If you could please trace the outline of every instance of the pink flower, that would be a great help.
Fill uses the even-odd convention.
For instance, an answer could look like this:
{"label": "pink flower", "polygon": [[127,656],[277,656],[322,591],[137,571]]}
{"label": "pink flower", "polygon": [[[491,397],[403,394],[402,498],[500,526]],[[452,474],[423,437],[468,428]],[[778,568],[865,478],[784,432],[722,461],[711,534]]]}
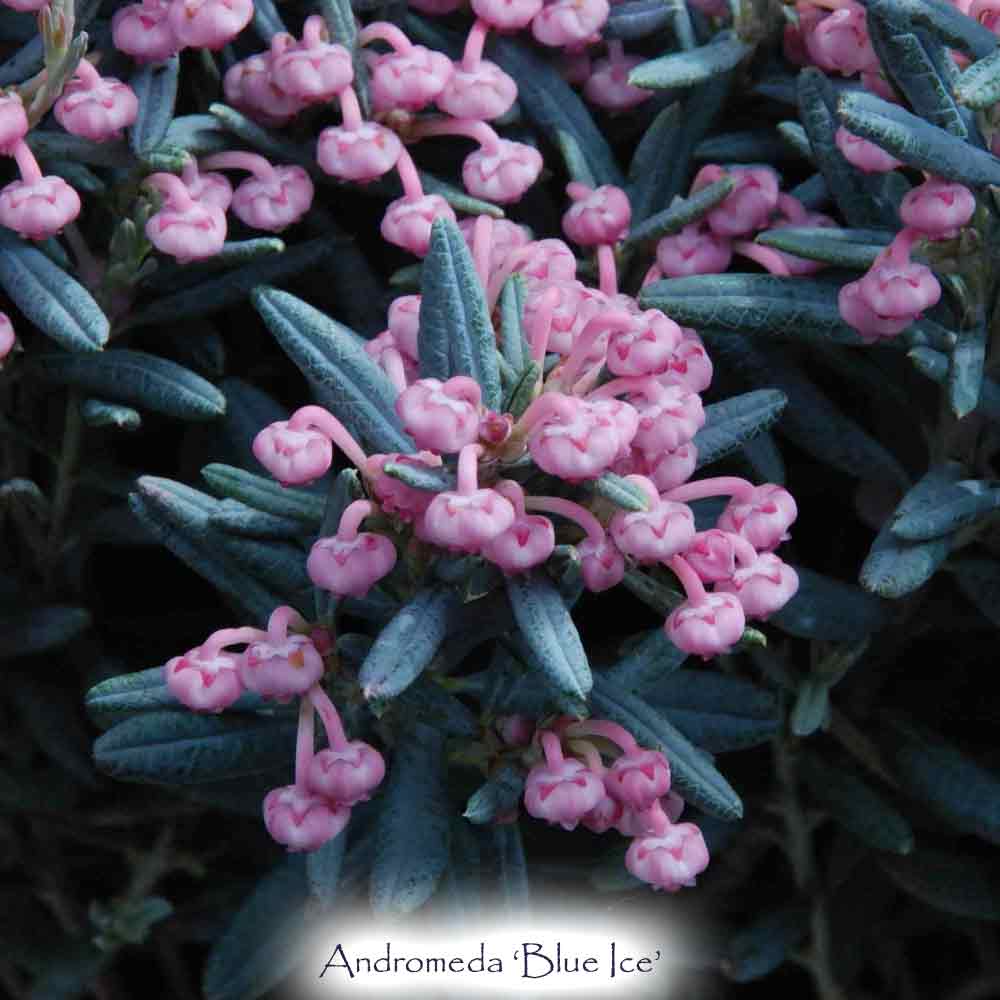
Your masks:
{"label": "pink flower", "polygon": [[221,712],[235,702],[243,692],[244,688],[239,676],[239,656],[223,652],[207,658],[199,647],[168,661],[164,668],[164,677],[169,691],[185,706],[195,712]]}
{"label": "pink flower", "polygon": [[617,548],[611,538],[604,536],[599,542],[589,537],[585,539],[576,546],[581,562],[581,573],[585,586],[592,592],[602,592],[617,585],[624,578],[625,566],[623,555]]}
{"label": "pink flower", "polygon": [[376,57],[371,64],[371,91],[374,107],[379,111],[403,110],[418,111],[437,98],[445,87],[453,72],[452,62],[447,56],[418,45],[413,45],[406,51],[395,51]]}
{"label": "pink flower", "polygon": [[420,308],[422,299],[420,295],[397,296],[390,304],[388,312],[388,327],[403,352],[415,361],[419,359],[418,341]]}
{"label": "pink flower", "polygon": [[726,653],[742,636],[745,626],[745,613],[738,599],[731,594],[719,593],[707,593],[702,600],[696,602],[690,599],[678,606],[665,621],[664,629],[669,639],[682,651],[708,659],[721,653]]}
{"label": "pink flower", "polygon": [[168,12],[169,25],[180,46],[218,50],[231,41],[250,23],[253,15],[253,0],[172,0]]}
{"label": "pink flower", "polygon": [[223,83],[226,100],[262,124],[279,127],[287,123],[305,107],[304,102],[288,94],[277,86],[271,75],[271,52],[252,56],[232,66],[226,73]]}
{"label": "pink flower", "polygon": [[142,2],[121,7],[112,17],[112,34],[115,47],[138,62],[162,62],[178,52],[182,45],[175,35],[168,18],[172,0],[142,0]]}
{"label": "pink flower", "polygon": [[880,316],[870,307],[861,291],[860,280],[843,285],[838,296],[838,306],[839,312],[844,321],[854,328],[867,343],[873,343],[880,339],[888,339],[897,335],[911,325],[915,317],[910,315],[899,317]]}
{"label": "pink flower", "polygon": [[772,169],[765,167],[736,167],[728,171],[717,165],[711,164],[701,168],[691,186],[691,194],[727,176],[736,183],[731,193],[716,207],[706,215],[706,223],[717,236],[732,237],[746,235],[767,226],[771,216],[777,207],[779,190],[777,176]]}
{"label": "pink flower", "polygon": [[471,0],[471,7],[476,16],[486,22],[490,27],[506,31],[521,29],[526,27],[543,7],[543,0]]}
{"label": "pink flower", "polygon": [[918,231],[927,239],[949,239],[957,236],[962,227],[968,224],[976,208],[976,200],[972,192],[963,185],[938,178],[930,178],[911,190],[903,197],[900,207],[900,216],[905,225]]}
{"label": "pink flower", "polygon": [[397,453],[370,456],[366,468],[366,476],[369,480],[373,491],[384,511],[408,522],[420,515],[427,509],[435,495],[429,491],[419,490],[409,486],[384,472],[384,466],[389,462],[429,468],[438,468],[442,465],[440,456],[429,452],[422,452],[415,455],[401,455]]}
{"label": "pink flower", "polygon": [[698,335],[691,330],[682,327],[684,336],[682,342],[671,357],[667,370],[659,379],[665,384],[679,384],[692,392],[699,393],[708,388],[711,383],[713,374],[713,365]]}
{"label": "pink flower", "polygon": [[704,871],[709,861],[709,854],[703,837],[698,827],[690,823],[670,824],[663,835],[644,837],[634,840],[627,852],[625,862],[627,870],[637,878],[652,885],[654,889],[675,892],[683,886],[694,886],[697,875]]}
{"label": "pink flower", "polygon": [[564,759],[558,762],[536,764],[528,774],[525,785],[524,800],[526,811],[532,816],[560,826],[567,831],[575,829],[581,819],[597,806],[605,796],[604,784],[600,778],[579,761],[574,759]]}
{"label": "pink flower", "polygon": [[867,29],[865,9],[860,3],[848,2],[821,20],[805,37],[806,48],[815,64],[827,72],[837,72],[846,77],[865,71],[877,71],[879,67],[878,59],[871,44]]}
{"label": "pink flower", "polygon": [[160,210],[149,218],[145,228],[146,236],[157,249],[174,257],[181,263],[208,258],[218,253],[224,243],[227,230],[225,212],[212,203],[195,201],[183,181],[171,174],[156,173],[147,177],[146,183],[160,191],[165,196]]}
{"label": "pink flower", "polygon": [[310,103],[328,101],[353,82],[354,72],[350,53],[344,46],[327,42],[325,25],[321,16],[313,15],[306,19],[302,40],[272,53],[270,68],[272,78],[276,85],[293,98]]}
{"label": "pink flower", "polygon": [[381,754],[369,744],[356,739],[343,746],[330,748],[321,751],[313,757],[306,775],[306,784],[310,792],[317,796],[343,806],[351,806],[370,799],[374,791],[381,783],[385,774],[385,763]]}
{"label": "pink flower", "polygon": [[381,234],[387,241],[408,251],[419,257],[425,256],[429,248],[432,223],[437,218],[456,220],[454,211],[444,198],[434,193],[412,198],[404,196],[390,203],[386,210],[381,226]]}
{"label": "pink flower", "polygon": [[779,610],[797,593],[799,582],[797,572],[772,553],[761,553],[751,565],[737,569],[729,580],[719,581],[714,591],[732,593],[738,598],[747,616],[751,618],[766,620],[770,615]]}
{"label": "pink flower", "polygon": [[121,130],[134,123],[138,113],[138,101],[132,89],[115,78],[102,78],[91,65],[83,59],[73,78],[68,82],[53,109],[57,121],[70,133],[95,142],[102,142],[121,135]]}
{"label": "pink flower", "polygon": [[13,150],[24,138],[28,131],[29,125],[23,104],[19,96],[15,92],[0,95],[0,155],[8,156],[12,154]]}
{"label": "pink flower", "polygon": [[467,493],[445,491],[436,495],[426,509],[422,523],[423,538],[450,551],[475,553],[513,525],[516,516],[513,505],[496,490],[481,488]]}
{"label": "pink flower", "polygon": [[246,178],[235,190],[232,202],[232,208],[237,217],[250,227],[271,232],[279,232],[300,220],[311,206],[314,194],[313,183],[304,169],[296,165],[278,165],[265,175]]}
{"label": "pink flower", "polygon": [[326,799],[291,785],[271,790],[264,799],[263,812],[266,829],[273,839],[287,848],[289,852],[314,851],[342,832],[347,825],[350,817],[350,807]]}
{"label": "pink flower", "polygon": [[908,317],[912,320],[939,301],[941,294],[941,288],[932,271],[924,265],[911,262],[907,247],[890,245],[886,250],[879,254],[872,266],[858,282],[858,291],[863,302],[880,317],[901,318]]}
{"label": "pink flower", "polygon": [[545,46],[564,47],[594,40],[606,22],[610,11],[608,0],[555,0],[545,6],[532,20],[532,32],[536,40]]}
{"label": "pink flower", "polygon": [[397,562],[396,548],[388,537],[370,532],[362,532],[344,540],[338,536],[317,539],[312,547],[306,565],[310,580],[318,587],[340,596],[364,597],[372,586],[388,574]]}
{"label": "pink flower", "polygon": [[468,376],[456,376],[443,383],[436,379],[421,379],[411,385],[397,397],[395,408],[407,432],[421,448],[443,453],[459,452],[463,446],[474,443],[478,437],[480,417],[481,390],[478,384]]}
{"label": "pink flower", "polygon": [[185,179],[189,194],[194,201],[215,207],[223,212],[227,212],[233,200],[233,189],[227,178],[223,174],[215,172],[201,172],[190,180]]}
{"label": "pink flower", "polygon": [[607,367],[613,374],[624,377],[636,377],[661,374],[667,370],[675,351],[682,342],[681,328],[659,310],[651,309],[638,314],[628,330],[614,331],[610,334],[607,353]]}
{"label": "pink flower", "polygon": [[339,126],[326,128],[320,133],[317,149],[317,160],[321,169],[332,176],[345,180],[368,182],[383,176],[395,166],[402,150],[402,143],[394,131],[376,123],[364,122],[356,127]]}
{"label": "pink flower", "polygon": [[573,280],[576,275],[577,260],[572,250],[563,241],[556,239],[546,239],[538,241],[530,241],[519,253],[516,271],[528,277],[544,281]]}
{"label": "pink flower", "polygon": [[333,449],[330,439],[320,431],[310,428],[292,429],[287,421],[278,421],[267,426],[255,436],[252,447],[255,456],[274,478],[284,486],[305,485],[325,475],[332,463]]}
{"label": "pink flower", "polygon": [[625,235],[631,220],[631,207],[627,196],[622,189],[609,185],[605,185],[592,190],[574,182],[566,187],[574,202],[562,218],[563,229],[569,238],[581,246],[592,246],[615,243]]}
{"label": "pink flower", "polygon": [[688,481],[697,467],[698,451],[693,443],[688,442],[675,449],[662,452],[654,456],[644,456],[644,475],[651,479],[659,492],[665,492]]}
{"label": "pink flower", "polygon": [[325,669],[323,660],[308,636],[299,634],[291,634],[281,641],[261,640],[251,643],[242,655],[240,662],[240,677],[245,687],[267,699],[286,701],[293,697],[303,695],[322,678]]}
{"label": "pink flower", "polygon": [[1000,25],[1000,3],[996,0],[972,0],[968,8],[968,16],[975,20],[996,34]]}
{"label": "pink flower", "polygon": [[733,497],[717,521],[717,527],[724,531],[730,531],[746,539],[759,551],[769,551],[788,538],[788,529],[797,517],[797,506],[793,496],[783,487],[773,484],[764,484],[754,488],[747,497]]}
{"label": "pink flower", "polygon": [[624,813],[624,808],[621,803],[606,793],[599,803],[583,817],[581,821],[583,826],[592,832],[602,834],[611,829],[616,828]]}
{"label": "pink flower", "polygon": [[[654,563],[663,561],[685,550],[693,539],[695,531],[693,514],[687,504],[657,499],[651,501],[649,510],[636,512],[620,511],[613,516],[609,525],[610,534],[620,551],[642,563]],[[644,481],[648,484],[647,493],[655,494],[655,488],[649,480]],[[629,476],[629,480],[634,482],[643,480],[642,476]]]}
{"label": "pink flower", "polygon": [[629,72],[644,61],[644,57],[634,56],[623,56],[619,59],[606,59],[598,60],[583,84],[583,91],[587,99],[593,104],[613,112],[626,111],[650,99],[654,95],[654,91],[634,86],[628,82]]}
{"label": "pink flower", "polygon": [[835,134],[835,143],[845,159],[864,173],[885,173],[902,166],[902,162],[875,144],[851,133],[841,125]]}
{"label": "pink flower", "polygon": [[657,243],[656,254],[657,264],[666,277],[684,277],[689,275],[723,273],[728,269],[732,259],[732,247],[730,239],[713,232],[705,220],[686,225],[678,234],[664,237]]}
{"label": "pink flower", "polygon": [[550,474],[572,482],[595,478],[604,473],[631,441],[622,438],[620,426],[607,409],[599,404],[567,396],[561,409],[535,424],[530,433],[528,443],[532,456],[538,466]]}
{"label": "pink flower", "polygon": [[507,113],[514,104],[518,92],[516,82],[493,62],[483,59],[473,68],[466,68],[460,63],[455,63],[453,73],[435,101],[440,109],[453,117],[483,121],[491,121]]}
{"label": "pink flower", "polygon": [[510,527],[487,543],[482,550],[483,556],[509,574],[526,571],[545,562],[552,553],[555,545],[554,527],[548,518],[538,515],[520,515]]}
{"label": "pink flower", "polygon": [[81,209],[80,199],[76,191],[59,176],[44,176],[32,181],[22,180],[11,182],[0,191],[0,224],[29,239],[42,240],[58,233],[68,223],[76,219]]}
{"label": "pink flower", "polygon": [[667,451],[673,451],[692,440],[705,421],[704,410],[700,396],[681,385],[667,385],[658,392],[636,402],[639,418],[638,427],[631,444],[650,456],[655,456]]}
{"label": "pink flower", "polygon": [[736,571],[736,550],[731,533],[718,529],[712,529],[707,531],[697,533],[683,554],[687,562],[694,570],[703,582],[717,582],[730,579]]}
{"label": "pink flower", "polygon": [[603,778],[607,793],[623,805],[640,812],[650,808],[658,799],[669,791],[671,778],[668,761],[660,751],[636,749],[616,759]]}
{"label": "pink flower", "polygon": [[465,159],[462,170],[463,183],[470,195],[503,204],[518,201],[540,176],[543,165],[542,155],[533,146],[501,139],[494,148],[482,148],[470,154]]}
{"label": "pink flower", "polygon": [[12,324],[6,313],[0,312],[0,368],[2,368],[3,361],[7,358],[13,349],[16,343],[16,334]]}

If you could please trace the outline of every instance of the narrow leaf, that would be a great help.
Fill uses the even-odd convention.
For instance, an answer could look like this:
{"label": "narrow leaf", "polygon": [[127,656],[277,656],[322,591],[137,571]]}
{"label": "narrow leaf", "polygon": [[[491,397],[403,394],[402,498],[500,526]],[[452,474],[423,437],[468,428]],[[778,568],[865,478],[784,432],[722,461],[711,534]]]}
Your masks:
{"label": "narrow leaf", "polygon": [[710,44],[689,50],[669,54],[641,64],[629,73],[629,85],[654,90],[676,89],[696,86],[733,69],[754,49],[726,31],[718,33]]}
{"label": "narrow leaf", "polygon": [[862,230],[797,227],[789,227],[762,232],[756,237],[755,242],[805,259],[819,261],[847,269],[867,270],[891,240],[893,234],[878,230]]}
{"label": "narrow leaf", "polygon": [[498,815],[505,813],[516,807],[523,793],[526,775],[509,764],[503,766],[470,796],[463,814],[464,818],[475,824],[487,824],[493,822]]}
{"label": "narrow leaf", "polygon": [[131,77],[129,83],[138,100],[138,115],[129,132],[129,142],[134,152],[141,157],[152,151],[164,141],[174,114],[179,72],[179,56],[173,55],[163,62],[144,65]]}
{"label": "narrow leaf", "polygon": [[618,507],[627,511],[636,512],[648,510],[649,506],[649,498],[642,489],[627,479],[609,471],[589,484],[594,493]]}
{"label": "narrow leaf", "polygon": [[978,405],[984,378],[984,371],[989,330],[984,323],[977,327],[959,331],[957,341],[950,355],[947,382],[948,401],[953,412],[960,419],[972,412]]}
{"label": "narrow leaf", "polygon": [[705,423],[692,442],[698,450],[698,467],[708,465],[735,451],[742,445],[765,431],[780,418],[788,402],[786,395],[778,389],[759,389],[705,407]]}
{"label": "narrow leaf", "polygon": [[633,691],[653,683],[677,670],[689,656],[668,639],[662,627],[656,627],[645,634],[636,645],[603,673],[612,682],[623,689]]}
{"label": "narrow leaf", "polygon": [[795,596],[768,620],[782,630],[797,637],[833,642],[851,642],[860,640],[883,626],[887,618],[886,609],[880,600],[856,586],[834,579],[802,566],[794,565],[799,578],[799,589]]}
{"label": "narrow leaf", "polygon": [[631,229],[626,240],[626,245],[635,245],[648,240],[656,239],[679,232],[686,226],[697,221],[723,201],[732,191],[735,181],[730,177],[725,177],[684,198],[677,198],[671,206],[647,218],[637,226]]}

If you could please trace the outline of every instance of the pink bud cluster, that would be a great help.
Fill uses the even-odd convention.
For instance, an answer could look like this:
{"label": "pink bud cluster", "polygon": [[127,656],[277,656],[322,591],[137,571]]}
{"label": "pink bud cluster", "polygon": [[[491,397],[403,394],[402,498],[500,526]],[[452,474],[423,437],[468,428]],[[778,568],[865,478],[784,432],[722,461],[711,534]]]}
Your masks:
{"label": "pink bud cluster", "polygon": [[[193,711],[218,713],[231,706],[244,693],[251,692],[266,700],[285,703],[298,698],[300,703],[294,783],[268,792],[263,803],[264,822],[271,836],[290,851],[313,851],[337,835],[348,825],[352,805],[368,800],[385,776],[385,763],[379,751],[361,740],[347,740],[340,717],[321,684],[325,669],[320,636],[292,609],[283,605],[272,613],[266,631],[249,627],[222,629],[212,634],[203,644],[171,660],[163,668],[168,689],[181,703]],[[318,713],[327,738],[328,748],[314,753],[314,713]],[[236,645],[244,647],[239,653],[231,650]]]}
{"label": "pink bud cluster", "polygon": [[[523,796],[524,808],[532,816],[572,832],[579,825],[599,835],[613,829],[633,840],[624,859],[629,873],[660,891],[674,892],[695,884],[696,877],[708,866],[709,854],[700,829],[692,823],[678,823],[685,802],[671,789],[670,765],[661,751],[641,748],[631,734],[613,722],[594,719],[578,722],[562,717],[546,729],[535,731],[528,754],[535,762],[527,774]],[[524,742],[526,730],[509,733]],[[507,726],[501,732],[526,729]]]}
{"label": "pink bud cluster", "polygon": [[112,34],[115,47],[141,63],[161,63],[187,47],[217,51],[233,40],[250,22],[253,16],[253,0],[142,0],[119,9],[112,18]]}
{"label": "pink bud cluster", "polygon": [[[316,585],[336,595],[360,597],[393,570],[397,557],[392,536],[409,529],[415,538],[446,552],[480,556],[512,575],[545,564],[555,547],[557,517],[584,535],[577,546],[584,586],[599,593],[621,583],[628,565],[668,567],[677,575],[688,597],[664,625],[678,647],[706,658],[728,650],[742,637],[746,618],[768,618],[798,589],[794,571],[773,554],[796,515],[795,500],[781,487],[725,478],[689,483],[698,459],[693,439],[706,420],[700,394],[711,380],[711,365],[696,332],[681,328],[658,309],[644,311],[617,289],[614,246],[626,234],[630,218],[629,200],[619,188],[572,185],[564,227],[575,243],[594,249],[602,287],[590,288],[576,278],[576,257],[560,240],[533,241],[519,226],[482,217],[462,225],[486,296],[492,303],[511,274],[520,273],[526,282],[525,334],[535,361],[555,353],[557,362],[519,418],[487,409],[478,383],[464,374],[442,381],[417,375],[421,297],[404,295],[390,306],[388,328],[367,344],[368,353],[397,389],[396,414],[418,449],[408,455],[368,455],[328,411],[309,405],[261,431],[253,443],[256,457],[285,485],[310,483],[330,470],[335,445],[361,473],[371,498],[348,506],[335,537],[319,539],[308,558],[308,572]],[[540,471],[573,485],[613,472],[622,475],[643,500],[644,509],[610,514],[563,497],[528,493],[518,482],[500,475],[499,467],[528,456]],[[710,538],[714,561],[709,576],[697,569],[703,538],[697,534],[689,501],[720,494],[732,498]],[[404,469],[455,470],[455,486],[436,492],[406,484]],[[362,520],[382,517],[380,530],[358,532]],[[604,371],[611,377],[594,388]]]}
{"label": "pink bud cluster", "polygon": [[842,287],[839,298],[840,315],[868,342],[895,337],[938,302],[941,296],[940,284],[930,268],[911,259],[912,248],[920,240],[934,241],[952,239],[971,221],[976,208],[975,195],[962,184],[930,177],[905,195],[900,206],[900,216],[904,226],[887,248],[881,252],[863,277]]}

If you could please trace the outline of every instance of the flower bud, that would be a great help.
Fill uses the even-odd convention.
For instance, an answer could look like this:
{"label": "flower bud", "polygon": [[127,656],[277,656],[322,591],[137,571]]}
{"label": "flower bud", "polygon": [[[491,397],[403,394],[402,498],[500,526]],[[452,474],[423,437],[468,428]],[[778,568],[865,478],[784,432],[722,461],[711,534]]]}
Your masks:
{"label": "flower bud", "polygon": [[325,749],[314,755],[306,774],[306,785],[312,794],[342,806],[351,806],[369,799],[385,777],[385,763],[381,754],[369,744],[356,739],[342,747]]}
{"label": "flower bud", "polygon": [[330,439],[319,431],[310,428],[298,429],[290,428],[287,421],[279,421],[269,425],[259,432],[254,439],[252,449],[257,460],[284,486],[308,484],[324,476],[332,464],[333,448]]}
{"label": "flower bud", "polygon": [[745,626],[745,613],[738,599],[731,594],[719,593],[707,593],[702,601],[685,601],[672,612],[665,622],[664,629],[669,639],[682,651],[699,656],[706,660],[716,655],[727,652],[741,639]]}
{"label": "flower bud", "polygon": [[574,759],[565,759],[555,765],[540,762],[530,771],[525,782],[524,801],[526,811],[532,816],[560,826],[567,831],[575,829],[581,819],[599,804],[605,796],[604,784],[600,778],[579,761]]}
{"label": "flower bud", "polygon": [[626,853],[625,866],[632,875],[649,884],[656,890],[676,892],[679,888],[693,886],[697,875],[704,871],[709,861],[709,853],[703,837],[698,827],[690,823],[670,825],[664,835],[644,837],[634,840]]}
{"label": "flower bud", "polygon": [[271,790],[264,799],[263,810],[265,826],[272,838],[291,852],[314,851],[341,833],[347,825],[350,818],[350,808],[298,789],[293,785]]}
{"label": "flower bud", "polygon": [[322,678],[325,667],[322,659],[308,635],[292,634],[282,641],[259,640],[250,644],[242,655],[240,662],[240,677],[245,687],[267,699],[272,699],[282,702],[307,693],[309,689]]}

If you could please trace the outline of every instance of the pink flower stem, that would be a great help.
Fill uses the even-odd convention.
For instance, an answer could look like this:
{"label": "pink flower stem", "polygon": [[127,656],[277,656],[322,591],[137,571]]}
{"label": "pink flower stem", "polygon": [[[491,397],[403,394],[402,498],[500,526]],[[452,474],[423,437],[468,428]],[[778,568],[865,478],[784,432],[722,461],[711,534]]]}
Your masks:
{"label": "pink flower stem", "polygon": [[298,725],[296,743],[295,772],[295,785],[298,792],[305,792],[306,788],[305,782],[309,766],[312,761],[314,752],[314,708],[308,697],[300,698]]}
{"label": "pink flower stem", "polygon": [[329,747],[335,750],[342,750],[347,747],[348,742],[339,713],[324,689],[320,684],[315,684],[306,695],[319,714],[322,725],[326,734]]}
{"label": "pink flower stem", "polygon": [[88,59],[85,58],[80,60],[74,72],[74,77],[79,78],[80,82],[88,89],[93,89],[102,79],[97,69]]}
{"label": "pink flower stem", "polygon": [[490,255],[492,246],[493,220],[488,216],[482,215],[476,218],[473,231],[472,254],[475,268],[481,285],[485,289],[488,283],[489,275]]}
{"label": "pink flower stem", "polygon": [[483,19],[477,19],[470,30],[466,40],[461,63],[462,70],[466,72],[472,72],[478,69],[480,65],[485,45],[490,29],[489,25]]}
{"label": "pink flower stem", "polygon": [[15,161],[22,180],[29,184],[37,183],[43,176],[39,164],[26,143],[22,138],[14,147],[11,153]]}
{"label": "pink flower stem", "polygon": [[733,546],[735,558],[738,566],[744,568],[753,564],[756,560],[758,555],[757,551],[752,544],[741,536],[729,531],[728,537]]}
{"label": "pink flower stem", "polygon": [[415,165],[407,150],[403,149],[400,154],[395,167],[403,187],[404,196],[407,201],[414,201],[424,196],[423,188]]}
{"label": "pink flower stem", "polygon": [[438,117],[415,122],[408,133],[416,139],[440,136],[463,136],[475,140],[485,152],[495,152],[499,145],[499,137],[495,130],[482,121],[466,118]]}
{"label": "pink flower stem", "polygon": [[573,501],[563,498],[547,496],[534,496],[530,495],[525,497],[525,510],[556,514],[571,520],[582,528],[591,542],[598,545],[602,543],[606,536],[605,531],[601,523],[591,511]]}
{"label": "pink flower stem", "polygon": [[229,151],[212,155],[202,160],[200,164],[201,168],[209,170],[228,169],[238,169],[248,171],[259,180],[269,180],[274,176],[275,172],[274,166],[262,156],[253,153],[238,151]]}
{"label": "pink flower stem", "polygon": [[518,517],[524,516],[525,512],[525,494],[523,489],[520,484],[513,480],[500,480],[494,486],[494,490],[510,502],[514,507]]}
{"label": "pink flower stem", "polygon": [[367,46],[371,41],[379,40],[387,42],[397,54],[406,54],[413,48],[413,44],[403,31],[396,26],[388,22],[381,21],[369,24],[358,34],[358,45]]}
{"label": "pink flower stem", "polygon": [[267,628],[268,638],[272,643],[283,643],[287,638],[289,626],[294,624],[298,628],[303,630],[307,629],[307,623],[299,613],[289,606],[278,606],[269,617]]}
{"label": "pink flower stem", "polygon": [[606,720],[589,720],[575,723],[566,729],[566,735],[573,738],[580,737],[594,736],[606,739],[618,746],[626,754],[636,751],[637,743],[634,737],[620,725]]}
{"label": "pink flower stem", "polygon": [[548,766],[552,768],[557,768],[564,760],[559,736],[553,732],[548,730],[540,733],[540,740],[542,747]]}
{"label": "pink flower stem", "polygon": [[533,321],[528,331],[528,338],[532,359],[539,364],[543,364],[551,332],[554,313],[560,297],[558,289],[550,287],[542,295],[537,309],[532,317]]}
{"label": "pink flower stem", "polygon": [[671,824],[669,818],[664,811],[658,798],[649,809],[644,812],[643,817],[651,822],[654,836],[661,837],[665,835]]}
{"label": "pink flower stem", "polygon": [[651,284],[661,280],[663,276],[662,272],[657,264],[653,264],[646,273],[642,281],[641,288],[644,288]]}
{"label": "pink flower stem", "polygon": [[339,421],[324,408],[313,405],[308,405],[297,410],[289,420],[289,427],[294,430],[300,430],[309,427],[315,428],[327,436],[345,455],[360,472],[364,473],[367,462],[367,457],[362,448]]}
{"label": "pink flower stem", "polygon": [[586,199],[594,193],[593,189],[583,183],[576,181],[570,181],[566,187],[566,193],[572,200],[576,201]]}
{"label": "pink flower stem", "polygon": [[565,420],[572,418],[576,411],[576,406],[571,398],[559,392],[545,392],[534,400],[521,417],[516,426],[515,431],[522,436],[528,432],[539,422],[552,417],[557,417]]}
{"label": "pink flower stem", "polygon": [[207,659],[214,659],[226,647],[238,644],[248,644],[252,642],[268,638],[267,633],[259,629],[251,627],[221,629],[214,632],[199,647],[199,653]]}
{"label": "pink flower stem", "polygon": [[617,67],[623,63],[625,54],[623,41],[616,39],[607,41],[607,52],[609,63],[613,66]]}
{"label": "pink flower stem", "polygon": [[303,25],[302,40],[308,48],[315,48],[329,40],[329,36],[324,19],[320,16],[314,15],[307,17]]}
{"label": "pink flower stem", "polygon": [[706,600],[706,592],[699,576],[681,555],[675,555],[664,563],[671,568],[678,578],[689,601],[693,604],[700,604]]}
{"label": "pink flower stem", "polygon": [[661,499],[687,503],[695,500],[718,496],[731,496],[738,499],[747,499],[754,489],[753,484],[743,479],[736,477],[714,477],[694,482],[686,483],[663,494]]}
{"label": "pink flower stem", "polygon": [[397,391],[402,393],[408,386],[403,359],[399,351],[394,348],[387,348],[382,353],[380,359],[381,366]]}
{"label": "pink flower stem", "polygon": [[190,210],[195,203],[191,196],[190,192],[183,180],[169,173],[159,172],[147,176],[144,183],[163,194],[173,209],[183,212]]}
{"label": "pink flower stem", "polygon": [[889,246],[887,256],[891,260],[898,263],[909,263],[913,246],[922,238],[919,230],[907,226],[898,233]]}
{"label": "pink flower stem", "polygon": [[376,509],[369,500],[357,500],[348,505],[341,517],[337,532],[337,538],[342,541],[352,541],[357,538],[358,530],[364,519],[372,515]]}
{"label": "pink flower stem", "polygon": [[483,445],[475,444],[464,445],[460,452],[457,465],[457,492],[464,496],[470,495],[478,489],[478,460],[484,451]]}
{"label": "pink flower stem", "polygon": [[619,309],[601,312],[587,323],[577,338],[569,355],[561,366],[553,373],[557,384],[564,386],[572,386],[592,348],[601,335],[612,330],[627,330],[633,321],[629,313]]}
{"label": "pink flower stem", "polygon": [[610,380],[588,394],[587,399],[592,400],[610,399],[623,394],[640,394],[649,400],[657,400],[665,390],[664,386],[651,376],[639,376],[637,377],[620,377]]}
{"label": "pink flower stem", "polygon": [[96,288],[103,279],[104,269],[101,263],[90,250],[78,227],[75,223],[69,223],[64,227],[63,234],[72,251],[75,258],[80,276],[87,287]]}
{"label": "pink flower stem", "polygon": [[567,744],[567,749],[572,753],[583,758],[589,770],[598,776],[602,776],[606,770],[599,752],[593,744],[585,740],[579,740],[571,739]]}
{"label": "pink flower stem", "polygon": [[734,252],[754,261],[766,269],[770,274],[783,277],[791,277],[791,272],[787,263],[780,251],[749,241],[742,240],[733,242],[732,247]]}
{"label": "pink flower stem", "polygon": [[596,252],[599,274],[599,288],[602,293],[609,296],[618,295],[618,286],[616,265],[613,247],[607,244],[602,244],[597,247]]}
{"label": "pink flower stem", "polygon": [[337,94],[340,107],[343,125],[350,130],[358,130],[364,121],[357,95],[353,87],[347,86]]}
{"label": "pink flower stem", "polygon": [[794,224],[799,224],[805,221],[808,213],[800,200],[789,194],[785,193],[779,193],[777,201],[777,208],[788,221]]}

